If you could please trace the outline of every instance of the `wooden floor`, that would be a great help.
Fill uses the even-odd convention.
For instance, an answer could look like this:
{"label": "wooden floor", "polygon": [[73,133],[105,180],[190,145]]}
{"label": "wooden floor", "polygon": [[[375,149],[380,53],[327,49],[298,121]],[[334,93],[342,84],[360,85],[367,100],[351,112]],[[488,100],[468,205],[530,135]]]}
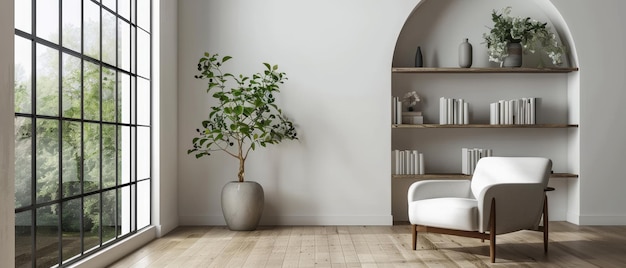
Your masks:
{"label": "wooden floor", "polygon": [[497,236],[497,258],[495,264],[490,264],[488,242],[483,243],[478,239],[435,234],[419,234],[417,251],[410,250],[411,237],[408,225],[381,226],[263,227],[251,232],[234,232],[222,227],[180,227],[163,237],[154,241],[115,263],[112,267],[316,267],[593,267],[626,267],[626,226],[614,227],[578,226],[563,222],[553,222],[550,226],[550,247],[547,255],[543,254],[542,234],[538,232],[524,231]]}

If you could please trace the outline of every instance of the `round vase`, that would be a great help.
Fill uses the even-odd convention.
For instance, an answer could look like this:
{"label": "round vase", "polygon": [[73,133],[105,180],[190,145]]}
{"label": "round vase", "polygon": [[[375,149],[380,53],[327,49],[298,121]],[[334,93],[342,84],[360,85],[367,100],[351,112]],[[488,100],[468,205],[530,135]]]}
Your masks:
{"label": "round vase", "polygon": [[262,186],[256,182],[250,181],[243,182],[233,181],[228,183],[222,188],[221,202],[223,214],[227,225],[230,230],[237,231],[251,231],[256,229],[260,220],[264,206],[264,194]]}
{"label": "round vase", "polygon": [[507,50],[508,56],[504,58],[503,62],[502,63],[502,67],[521,67],[522,65],[522,47],[521,43],[517,42],[511,42],[507,44]]}
{"label": "round vase", "polygon": [[463,42],[459,45],[459,67],[464,68],[470,68],[472,64],[472,45],[468,42],[468,38],[465,38]]}

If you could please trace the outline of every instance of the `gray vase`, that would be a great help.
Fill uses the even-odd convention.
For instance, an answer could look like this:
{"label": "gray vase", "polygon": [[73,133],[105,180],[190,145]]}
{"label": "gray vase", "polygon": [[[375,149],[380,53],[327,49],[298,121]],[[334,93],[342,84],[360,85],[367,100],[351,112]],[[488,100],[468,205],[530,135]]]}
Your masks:
{"label": "gray vase", "polygon": [[470,68],[472,65],[472,53],[473,53],[472,49],[472,45],[468,42],[468,38],[465,38],[463,42],[459,45],[459,67],[464,68]]}
{"label": "gray vase", "polygon": [[503,59],[502,66],[505,67],[521,67],[522,65],[522,47],[521,43],[517,42],[511,42],[507,44],[507,50],[508,56]]}
{"label": "gray vase", "polygon": [[226,222],[229,229],[235,231],[251,231],[256,229],[260,220],[264,206],[264,194],[262,186],[256,182],[250,181],[243,182],[233,181],[228,183],[222,188],[221,202],[223,214]]}

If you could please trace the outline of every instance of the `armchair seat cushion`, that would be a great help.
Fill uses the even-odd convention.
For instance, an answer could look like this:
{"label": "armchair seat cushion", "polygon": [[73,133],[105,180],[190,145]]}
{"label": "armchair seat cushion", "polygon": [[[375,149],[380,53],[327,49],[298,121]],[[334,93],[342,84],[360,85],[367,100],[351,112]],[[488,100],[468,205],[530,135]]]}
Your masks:
{"label": "armchair seat cushion", "polygon": [[412,224],[452,229],[468,231],[479,231],[478,225],[479,221],[478,203],[475,199],[461,198],[432,198],[410,202],[409,205],[409,220]]}

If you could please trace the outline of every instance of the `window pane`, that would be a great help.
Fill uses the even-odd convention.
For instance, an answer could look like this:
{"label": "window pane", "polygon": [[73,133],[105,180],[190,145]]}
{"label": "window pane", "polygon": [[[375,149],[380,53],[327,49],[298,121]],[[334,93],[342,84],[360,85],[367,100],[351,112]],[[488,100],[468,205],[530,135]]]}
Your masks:
{"label": "window pane", "polygon": [[150,109],[151,109],[150,105],[151,101],[150,86],[150,81],[142,78],[138,78],[137,91],[137,124],[142,125],[150,125]]}
{"label": "window pane", "polygon": [[81,60],[78,58],[64,53],[62,56],[63,63],[62,80],[62,113],[64,117],[81,119],[81,111]]}
{"label": "window pane", "polygon": [[150,35],[142,30],[138,30],[137,42],[137,74],[146,78],[150,78],[150,67],[151,63],[150,58]]}
{"label": "window pane", "polygon": [[125,184],[130,182],[131,174],[131,162],[132,164],[131,155],[131,147],[132,149],[131,134],[130,127],[124,126],[119,128],[120,132],[118,138],[118,143],[120,147],[120,156],[118,159],[118,170],[120,173],[118,176],[119,180],[119,184]]}
{"label": "window pane", "polygon": [[32,223],[32,215],[31,211],[24,211],[15,215],[15,267],[32,267],[32,249],[33,245],[32,240],[33,238],[31,229]]}
{"label": "window pane", "polygon": [[62,44],[65,47],[73,50],[81,53],[81,32],[82,28],[81,23],[82,22],[81,15],[81,0],[63,0],[62,3],[63,7],[62,30],[63,39]]}
{"label": "window pane", "polygon": [[84,14],[83,18],[84,36],[84,54],[91,57],[95,59],[100,59],[100,7],[96,4],[89,0],[84,0],[83,3]]}
{"label": "window pane", "polygon": [[130,71],[131,57],[131,28],[130,24],[121,19],[118,19],[118,36],[117,40],[118,48],[118,66],[124,70]]}
{"label": "window pane", "polygon": [[107,122],[116,122],[116,71],[103,67],[102,70],[102,121]]}
{"label": "window pane", "polygon": [[137,73],[137,56],[136,58],[137,52],[136,48],[137,42],[137,29],[135,26],[131,26],[131,60],[131,72],[133,73]]}
{"label": "window pane", "polygon": [[38,119],[36,125],[37,125],[36,132],[36,176],[37,202],[39,203],[58,199],[59,167],[59,144],[58,121],[56,120]]}
{"label": "window pane", "polygon": [[143,179],[150,178],[150,143],[151,139],[150,134],[150,127],[137,127],[137,177],[139,180]]}
{"label": "window pane", "polygon": [[63,197],[68,197],[77,195],[81,193],[81,165],[82,161],[81,152],[81,123],[66,121],[62,123],[63,127],[62,132],[63,167],[62,174]]}
{"label": "window pane", "polygon": [[19,36],[15,36],[15,78],[15,112],[22,113],[32,113],[31,99],[32,95],[32,42]]}
{"label": "window pane", "polygon": [[46,0],[44,1],[36,1],[36,28],[37,36],[39,37],[58,44],[59,40],[59,4],[58,0]]}
{"label": "window pane", "polygon": [[59,250],[59,231],[58,220],[59,222],[58,207],[57,203],[52,205],[43,207],[36,210],[36,263],[37,267],[51,267],[58,263]]}
{"label": "window pane", "polygon": [[105,10],[102,10],[102,60],[107,63],[116,66],[116,46],[117,48],[116,35],[117,19],[115,15]]}
{"label": "window pane", "polygon": [[58,115],[59,103],[59,54],[57,50],[49,48],[43,45],[38,44],[36,48],[37,50],[37,64],[36,62],[37,69],[36,86],[37,106],[36,110],[38,115],[50,115],[54,116]]}
{"label": "window pane", "polygon": [[128,21],[130,18],[130,0],[118,0],[118,14],[127,19]]}
{"label": "window pane", "polygon": [[110,9],[114,12],[116,11],[116,0],[102,0],[103,5],[104,5]]}
{"label": "window pane", "polygon": [[130,185],[117,190],[120,197],[117,204],[118,210],[117,208],[118,221],[119,225],[118,230],[118,236],[122,236],[130,232],[131,220],[131,210]]}
{"label": "window pane", "polygon": [[136,13],[136,0],[130,0],[131,4],[130,6],[131,8],[131,12],[130,10],[131,16],[131,21],[132,23],[136,23],[137,22]]}
{"label": "window pane", "polygon": [[85,193],[97,190],[100,188],[100,164],[101,160],[100,149],[100,125],[95,123],[84,123],[84,137],[83,141],[84,153],[83,167],[84,171],[84,183],[83,188]]}
{"label": "window pane", "polygon": [[118,112],[117,110],[119,122],[127,124],[131,122],[131,79],[129,75],[118,71],[119,78],[117,106]]}
{"label": "window pane", "polygon": [[150,26],[150,15],[151,13],[150,0],[137,0],[137,22],[138,26],[147,31],[151,31]]}
{"label": "window pane", "polygon": [[100,194],[94,194],[84,198],[84,206],[83,239],[85,253],[96,247],[100,245]]}
{"label": "window pane", "polygon": [[63,262],[81,253],[81,240],[80,236],[81,230],[81,220],[80,218],[82,209],[81,206],[80,198],[67,201],[62,204],[63,211],[62,222],[62,248]]}
{"label": "window pane", "polygon": [[103,206],[102,217],[102,230],[103,238],[102,237],[103,244],[110,240],[115,238],[117,233],[116,220],[116,190],[110,190],[102,194],[103,201],[102,208]]}
{"label": "window pane", "polygon": [[100,68],[98,65],[85,61],[84,61],[83,84],[83,99],[84,118],[88,120],[100,120]]}
{"label": "window pane", "polygon": [[137,208],[136,204],[137,198],[137,187],[135,183],[131,184],[130,197],[130,212],[131,210],[130,216],[131,214],[130,221],[131,225],[130,228],[131,232],[137,230],[137,212],[136,208]]}
{"label": "window pane", "polygon": [[31,34],[32,26],[32,5],[31,1],[15,0],[14,3],[15,17],[14,15],[15,28]]}
{"label": "window pane", "polygon": [[116,131],[117,127],[114,125],[103,125],[102,128],[102,174],[103,188],[107,188],[116,186],[116,156],[117,152],[116,147]]}
{"label": "window pane", "polygon": [[31,205],[32,183],[32,122],[31,118],[17,117],[15,119],[15,208],[18,208]]}
{"label": "window pane", "polygon": [[137,228],[140,229],[149,225],[150,223],[150,198],[151,200],[150,191],[150,184],[151,186],[150,180],[146,180],[138,183],[137,204]]}

